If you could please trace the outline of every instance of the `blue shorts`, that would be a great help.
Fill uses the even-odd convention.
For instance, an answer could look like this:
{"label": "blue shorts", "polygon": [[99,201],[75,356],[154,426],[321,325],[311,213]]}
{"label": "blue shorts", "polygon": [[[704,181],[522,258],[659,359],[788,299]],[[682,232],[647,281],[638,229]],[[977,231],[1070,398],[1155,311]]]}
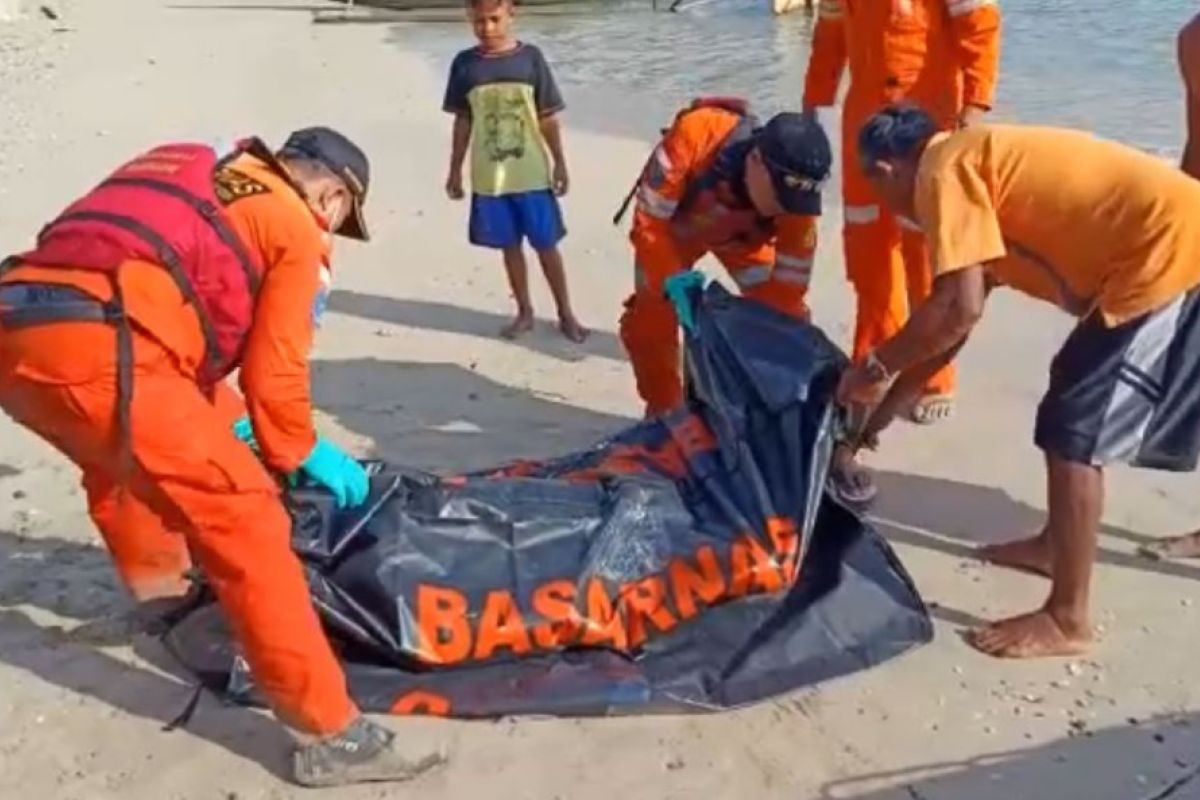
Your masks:
{"label": "blue shorts", "polygon": [[546,250],[555,246],[566,234],[557,198],[550,189],[497,196],[472,194],[469,228],[470,242],[478,246],[499,249],[519,246],[525,238],[535,250]]}

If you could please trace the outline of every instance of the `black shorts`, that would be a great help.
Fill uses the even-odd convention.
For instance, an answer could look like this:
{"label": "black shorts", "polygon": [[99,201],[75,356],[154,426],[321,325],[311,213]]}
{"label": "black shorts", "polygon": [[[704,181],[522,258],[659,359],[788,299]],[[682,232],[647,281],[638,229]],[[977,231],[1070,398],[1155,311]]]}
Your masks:
{"label": "black shorts", "polygon": [[1164,307],[1110,329],[1096,312],[1080,321],[1051,363],[1049,388],[1039,407],[1034,443],[1045,452],[1073,462],[1102,466],[1115,463],[1178,472],[1195,470],[1200,452],[1200,287],[1183,294]]}

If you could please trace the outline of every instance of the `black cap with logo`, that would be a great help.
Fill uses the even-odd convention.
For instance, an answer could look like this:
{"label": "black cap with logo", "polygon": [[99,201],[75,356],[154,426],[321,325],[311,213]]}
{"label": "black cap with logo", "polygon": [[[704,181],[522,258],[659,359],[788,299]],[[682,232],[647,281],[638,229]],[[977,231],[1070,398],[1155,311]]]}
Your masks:
{"label": "black cap with logo", "polygon": [[352,210],[335,234],[367,242],[369,236],[363,213],[369,182],[369,165],[367,157],[359,147],[339,132],[326,127],[312,127],[293,132],[280,150],[279,156],[308,159],[323,164],[347,186],[352,198]]}
{"label": "black cap with logo", "polygon": [[795,214],[816,216],[821,214],[821,187],[831,174],[832,156],[830,143],[825,132],[814,115],[786,111],[775,116],[758,132],[757,145],[771,178],[778,200],[785,211]]}

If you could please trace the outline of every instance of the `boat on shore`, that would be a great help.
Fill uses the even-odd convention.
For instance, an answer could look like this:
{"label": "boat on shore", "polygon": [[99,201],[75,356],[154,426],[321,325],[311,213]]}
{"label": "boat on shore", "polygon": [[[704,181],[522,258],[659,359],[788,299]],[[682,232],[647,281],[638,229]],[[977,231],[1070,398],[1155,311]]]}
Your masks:
{"label": "boat on shore", "polygon": [[[340,0],[342,7],[313,10],[313,22],[320,24],[357,23],[461,23],[464,16],[464,0]],[[527,16],[564,16],[584,14],[602,5],[598,0],[514,0],[524,9],[523,14]]]}
{"label": "boat on shore", "polygon": [[[457,10],[463,8],[463,0],[340,0],[349,8],[375,9],[393,12],[416,12],[452,9]],[[606,4],[604,0],[513,0],[517,6],[537,8],[540,13],[570,12],[589,6],[601,6]],[[811,11],[815,7],[817,0],[769,0],[773,14],[777,15],[803,9]],[[678,7],[684,7],[689,3],[670,0],[647,0],[647,4],[674,10]]]}
{"label": "boat on shore", "polygon": [[772,8],[772,12],[777,15],[787,13],[798,10],[805,10],[810,11],[815,10],[817,0],[771,0]]}
{"label": "boat on shore", "polygon": [[[417,11],[450,9],[461,10],[464,6],[464,0],[340,0],[349,8],[375,9],[387,11]],[[523,7],[539,7],[599,5],[604,4],[597,0],[514,0],[515,5]]]}

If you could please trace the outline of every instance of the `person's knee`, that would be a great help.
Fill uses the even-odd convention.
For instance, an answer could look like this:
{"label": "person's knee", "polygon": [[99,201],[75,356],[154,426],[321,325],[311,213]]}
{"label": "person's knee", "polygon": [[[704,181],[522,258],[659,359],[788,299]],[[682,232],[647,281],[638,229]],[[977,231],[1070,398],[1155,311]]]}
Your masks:
{"label": "person's knee", "polygon": [[646,347],[662,342],[675,335],[676,319],[674,310],[670,302],[664,297],[647,292],[638,291],[628,300],[620,322],[620,332],[622,340],[630,347]]}
{"label": "person's knee", "polygon": [[271,580],[252,569],[260,559],[267,564],[292,559],[291,540],[292,521],[278,497],[256,492],[232,493],[214,498],[212,503],[186,508],[191,524],[188,539],[206,571],[236,579]]}
{"label": "person's knee", "polygon": [[1064,416],[1065,410],[1052,398],[1045,398],[1040,404],[1037,413],[1034,434],[1034,443],[1045,455],[1048,461],[1053,461],[1091,465],[1094,460],[1097,446],[1096,437],[1091,433],[1071,424]]}
{"label": "person's knee", "polygon": [[545,246],[535,248],[535,252],[541,265],[544,270],[561,270],[563,265],[561,252],[556,244],[550,244]]}

